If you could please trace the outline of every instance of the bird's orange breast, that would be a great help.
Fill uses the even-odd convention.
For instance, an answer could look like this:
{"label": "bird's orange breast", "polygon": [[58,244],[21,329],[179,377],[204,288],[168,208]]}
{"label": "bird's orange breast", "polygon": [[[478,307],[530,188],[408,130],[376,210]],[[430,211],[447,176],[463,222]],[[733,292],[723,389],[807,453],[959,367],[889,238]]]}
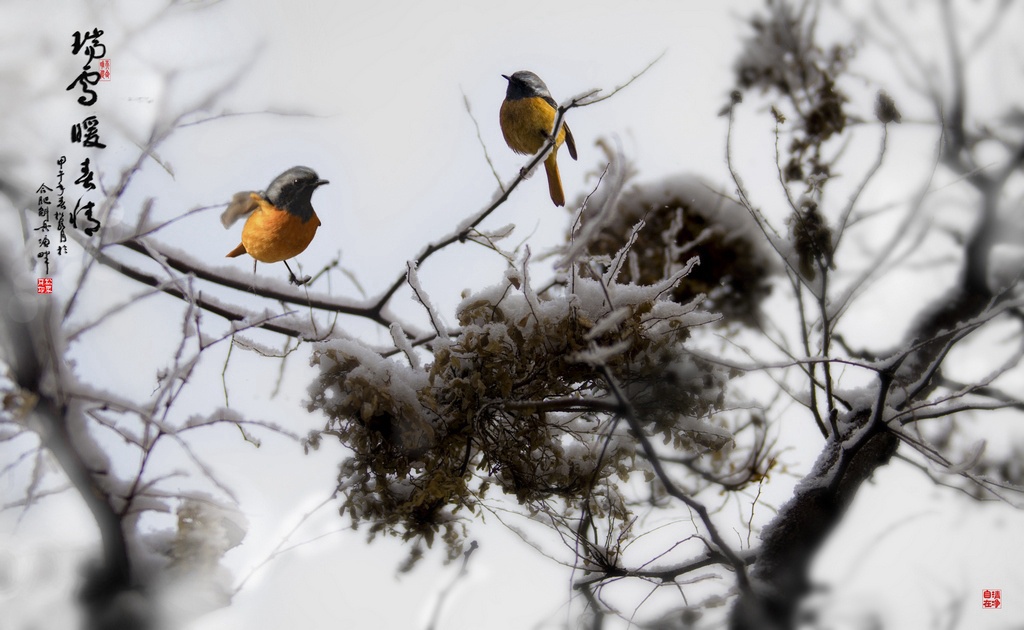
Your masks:
{"label": "bird's orange breast", "polygon": [[306,249],[314,237],[320,221],[315,211],[308,220],[304,221],[299,217],[284,210],[276,208],[261,196],[258,200],[258,207],[248,218],[243,228],[241,240],[246,252],[259,261],[267,263],[277,262],[295,257]]}
{"label": "bird's orange breast", "polygon": [[[549,136],[555,122],[556,110],[541,97],[530,97],[503,101],[500,111],[500,125],[507,144],[513,151],[523,154],[533,154],[539,151]],[[564,142],[565,136],[564,124],[558,134],[555,150]]]}

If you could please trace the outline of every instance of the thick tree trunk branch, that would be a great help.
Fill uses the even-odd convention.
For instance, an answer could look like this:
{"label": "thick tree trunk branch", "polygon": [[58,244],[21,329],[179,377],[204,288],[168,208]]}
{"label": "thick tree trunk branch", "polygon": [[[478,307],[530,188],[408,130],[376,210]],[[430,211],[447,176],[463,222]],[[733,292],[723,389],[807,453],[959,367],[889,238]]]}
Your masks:
{"label": "thick tree trunk branch", "polygon": [[[898,445],[898,438],[881,424],[875,424],[845,441],[830,441],[813,469],[822,473],[822,478],[807,477],[792,499],[782,507],[775,519],[768,527],[751,574],[751,589],[741,593],[732,613],[731,628],[735,630],[781,630],[793,627],[798,606],[811,587],[809,576],[810,564],[830,533],[841,520],[861,484],[878,468],[888,463]],[[827,473],[835,473],[832,483],[824,483]]]}
{"label": "thick tree trunk branch", "polygon": [[38,433],[43,446],[51,452],[91,512],[100,533],[102,556],[90,569],[79,597],[86,610],[85,627],[91,630],[140,630],[149,626],[146,620],[130,613],[126,617],[117,603],[118,597],[134,588],[128,549],[120,515],[114,509],[109,492],[97,481],[96,475],[82,455],[81,445],[76,445],[71,423],[84,422],[84,418],[62,400],[64,387],[58,363],[62,359],[55,349],[48,327],[53,325],[54,314],[48,309],[30,321],[23,313],[7,266],[0,264],[0,292],[11,300],[8,309],[18,311],[4,322],[12,351],[11,367],[15,381],[20,389],[38,397],[32,414],[38,425]]}
{"label": "thick tree trunk branch", "polygon": [[[732,612],[731,630],[782,630],[794,627],[800,602],[810,591],[809,571],[812,560],[834,528],[838,525],[863,482],[876,470],[889,462],[898,447],[899,439],[885,424],[884,407],[891,404],[897,411],[919,402],[932,391],[937,369],[950,345],[956,341],[956,327],[982,314],[992,303],[993,294],[976,283],[971,267],[977,256],[968,252],[960,287],[955,295],[943,297],[911,334],[911,341],[917,341],[912,352],[894,355],[892,369],[879,373],[879,397],[874,412],[863,410],[853,413],[845,425],[850,428],[839,441],[830,439],[811,472],[798,486],[794,495],[762,533],[762,546],[750,575],[750,589],[741,592]],[[917,385],[913,396],[891,403],[888,396],[900,396],[908,383]],[[967,250],[988,231],[987,220],[982,220]]]}

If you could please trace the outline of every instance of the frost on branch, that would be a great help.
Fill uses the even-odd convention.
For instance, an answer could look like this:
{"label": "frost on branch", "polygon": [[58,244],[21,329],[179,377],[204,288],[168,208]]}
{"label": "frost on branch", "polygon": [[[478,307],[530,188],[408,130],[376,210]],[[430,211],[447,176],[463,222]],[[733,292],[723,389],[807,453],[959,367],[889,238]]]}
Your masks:
{"label": "frost on branch", "polygon": [[683,268],[693,256],[699,256],[699,263],[672,289],[671,298],[681,304],[705,295],[704,308],[722,314],[721,323],[735,322],[752,323],[758,321],[758,307],[771,291],[771,276],[778,271],[778,264],[759,229],[745,208],[717,192],[699,177],[678,174],[655,182],[633,185],[620,196],[614,206],[605,210],[600,230],[579,233],[587,240],[586,249],[592,256],[611,255],[623,247],[630,227],[641,219],[647,224],[629,250],[630,261],[623,269],[621,280],[642,283],[653,283]]}
{"label": "frost on branch", "polygon": [[[423,368],[412,368],[399,352],[388,358],[352,340],[325,342],[315,350],[312,363],[322,371],[310,389],[309,410],[321,410],[330,418],[324,430],[309,439],[314,447],[326,434],[337,438],[354,452],[342,465],[339,485],[344,495],[343,511],[358,525],[368,524],[371,537],[383,532],[430,544],[440,531],[452,558],[461,551],[464,533],[458,511],[477,513],[500,494],[515,499],[529,514],[558,512],[555,517],[585,508],[624,524],[631,515],[620,487],[638,470],[648,483],[654,479],[625,423],[619,421],[624,402],[616,399],[606,379],[611,374],[647,433],[673,450],[696,455],[718,451],[731,442],[731,433],[711,416],[724,407],[726,371],[685,351],[691,327],[715,318],[696,309],[696,302],[673,302],[673,291],[692,265],[648,285],[620,284],[613,278],[589,279],[576,274],[561,288],[544,293],[533,290],[525,263],[522,270],[508,270],[504,282],[466,297],[457,310],[459,328],[447,339],[435,339]],[[727,458],[716,458],[717,465],[727,466]]]}
{"label": "frost on branch", "polygon": [[[183,500],[177,510],[177,527],[171,539],[159,549],[170,562],[162,575],[164,590],[162,600],[167,610],[165,614],[172,619],[183,621],[230,604],[232,592],[232,575],[222,564],[224,555],[242,542],[248,528],[248,521],[240,512],[209,497]],[[169,535],[165,532],[152,538]]]}
{"label": "frost on branch", "polygon": [[[760,87],[763,91],[781,94],[793,108],[786,110],[794,118],[792,139],[787,151],[791,159],[782,167],[786,182],[825,180],[831,175],[830,165],[820,150],[822,143],[843,133],[850,121],[844,109],[847,97],[835,84],[846,70],[854,51],[852,46],[836,44],[824,49],[817,41],[816,20],[806,14],[815,10],[808,2],[798,10],[788,3],[774,3],[767,6],[768,15],[755,17],[750,21],[754,32],[746,41],[742,52],[735,65],[738,86],[745,90]],[[779,125],[788,121],[785,112],[772,108]]]}

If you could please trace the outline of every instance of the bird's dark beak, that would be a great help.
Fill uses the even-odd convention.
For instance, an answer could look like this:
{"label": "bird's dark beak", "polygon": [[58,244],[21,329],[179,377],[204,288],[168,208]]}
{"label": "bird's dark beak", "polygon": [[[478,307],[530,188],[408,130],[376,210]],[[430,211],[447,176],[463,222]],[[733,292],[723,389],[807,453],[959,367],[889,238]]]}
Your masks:
{"label": "bird's dark beak", "polygon": [[510,77],[507,75],[502,74],[501,76],[508,81],[510,81]]}
{"label": "bird's dark beak", "polygon": [[323,179],[316,181],[315,187],[317,187],[331,183],[328,181],[330,180],[321,180]]}

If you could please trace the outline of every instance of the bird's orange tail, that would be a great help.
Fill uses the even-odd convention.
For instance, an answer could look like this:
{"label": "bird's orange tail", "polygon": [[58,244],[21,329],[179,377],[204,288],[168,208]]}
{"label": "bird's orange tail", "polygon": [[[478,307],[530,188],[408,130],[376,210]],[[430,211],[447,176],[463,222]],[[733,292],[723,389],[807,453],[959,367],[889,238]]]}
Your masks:
{"label": "bird's orange tail", "polygon": [[548,182],[550,196],[553,202],[557,206],[565,206],[565,199],[559,172],[556,160],[556,155],[554,151],[546,159],[544,164]]}

